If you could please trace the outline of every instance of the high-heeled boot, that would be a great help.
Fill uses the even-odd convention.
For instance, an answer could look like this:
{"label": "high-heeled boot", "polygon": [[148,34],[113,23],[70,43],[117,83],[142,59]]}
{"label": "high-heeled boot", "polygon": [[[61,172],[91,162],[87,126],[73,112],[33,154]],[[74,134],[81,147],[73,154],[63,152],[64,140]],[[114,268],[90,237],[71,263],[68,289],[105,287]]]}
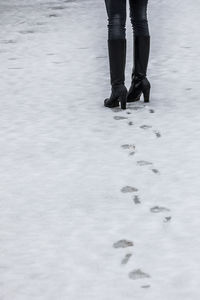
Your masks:
{"label": "high-heeled boot", "polygon": [[110,69],[110,76],[112,89],[111,96],[108,98],[104,100],[104,106],[111,108],[118,107],[120,102],[122,109],[126,109],[126,104],[127,90],[124,84],[125,78],[125,74],[126,52],[126,40],[124,39],[117,39],[115,40],[108,40],[109,59]]}
{"label": "high-heeled boot", "polygon": [[150,36],[135,36],[134,39],[134,66],[132,74],[132,81],[131,86],[128,92],[127,98],[127,102],[132,102],[139,101],[142,94],[143,94],[144,98],[144,102],[149,102],[150,94],[150,90],[151,86],[146,76],[149,57],[150,47]]}

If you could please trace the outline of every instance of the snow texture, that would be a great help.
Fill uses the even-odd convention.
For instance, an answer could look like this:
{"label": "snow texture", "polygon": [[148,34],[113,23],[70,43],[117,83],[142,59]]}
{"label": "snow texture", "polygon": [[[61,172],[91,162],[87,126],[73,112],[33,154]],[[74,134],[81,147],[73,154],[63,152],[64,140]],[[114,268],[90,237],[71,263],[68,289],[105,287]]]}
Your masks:
{"label": "snow texture", "polygon": [[[151,51],[148,75],[152,85],[151,103],[145,106],[143,102],[128,105],[127,111],[103,108],[103,101],[110,93],[107,45],[107,18],[103,0],[0,0],[0,64],[1,68],[0,93],[0,293],[0,300],[132,300],[170,300],[200,300],[199,282],[200,274],[200,157],[199,84],[200,76],[199,1],[177,0],[149,0],[149,20],[151,35]],[[132,63],[132,39],[129,20],[127,20],[128,52],[126,73],[127,87],[130,83]],[[120,241],[130,241],[135,247],[113,248]],[[133,193],[123,193],[123,187],[135,187],[137,195],[129,188]],[[139,199],[140,205],[133,203]]]}

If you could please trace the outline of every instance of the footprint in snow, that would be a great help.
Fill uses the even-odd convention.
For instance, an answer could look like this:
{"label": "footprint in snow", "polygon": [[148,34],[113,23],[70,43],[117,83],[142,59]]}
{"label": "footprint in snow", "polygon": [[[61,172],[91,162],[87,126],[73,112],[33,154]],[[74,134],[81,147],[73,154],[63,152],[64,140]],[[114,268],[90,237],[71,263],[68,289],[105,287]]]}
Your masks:
{"label": "footprint in snow", "polygon": [[127,123],[129,124],[127,125],[132,126],[133,124],[133,122],[131,121]]}
{"label": "footprint in snow", "polygon": [[158,139],[159,138],[161,137],[161,133],[158,131],[154,131],[154,133]]}
{"label": "footprint in snow", "polygon": [[133,200],[136,205],[141,204],[141,203],[140,199],[138,195],[135,195],[133,198]]}
{"label": "footprint in snow", "polygon": [[125,144],[120,146],[124,149],[135,150],[135,145],[131,144]]}
{"label": "footprint in snow", "polygon": [[131,156],[135,155],[135,152],[133,151],[129,153],[129,156]]}
{"label": "footprint in snow", "polygon": [[142,161],[137,161],[137,164],[140,166],[152,165],[152,163],[151,162],[140,160]]}
{"label": "footprint in snow", "polygon": [[172,217],[170,215],[169,217],[165,217],[163,222],[167,223],[171,221]]}
{"label": "footprint in snow", "polygon": [[155,113],[155,111],[153,109],[149,109],[150,114],[151,113]]}
{"label": "footprint in snow", "polygon": [[152,286],[148,285],[142,285],[141,288],[146,289],[150,288]]}
{"label": "footprint in snow", "polygon": [[134,245],[132,241],[130,241],[123,239],[125,240],[120,240],[117,242],[113,244],[113,247],[117,249],[118,248],[122,248],[133,247]]}
{"label": "footprint in snow", "polygon": [[139,190],[137,188],[130,186],[126,186],[122,188],[121,191],[123,193],[131,193],[136,192]]}
{"label": "footprint in snow", "polygon": [[129,119],[127,117],[119,116],[114,116],[113,118],[116,120],[120,120]]}
{"label": "footprint in snow", "polygon": [[147,130],[153,127],[149,125],[143,125],[139,127],[142,129]]}
{"label": "footprint in snow", "polygon": [[158,169],[151,169],[153,173],[157,174],[161,174],[160,173]]}
{"label": "footprint in snow", "polygon": [[153,213],[168,212],[171,210],[165,207],[157,206],[155,206],[153,207],[149,210]]}
{"label": "footprint in snow", "polygon": [[129,253],[128,254],[127,253],[121,262],[121,264],[125,265],[126,264],[127,264],[130,259],[132,255],[133,254]]}
{"label": "footprint in snow", "polygon": [[135,270],[129,273],[129,278],[133,280],[143,279],[146,278],[150,278],[150,275],[144,272],[139,269],[138,269],[136,270]]}
{"label": "footprint in snow", "polygon": [[131,156],[133,156],[135,153],[135,145],[131,144],[125,144],[121,146],[123,149],[131,150],[132,151],[128,154]]}

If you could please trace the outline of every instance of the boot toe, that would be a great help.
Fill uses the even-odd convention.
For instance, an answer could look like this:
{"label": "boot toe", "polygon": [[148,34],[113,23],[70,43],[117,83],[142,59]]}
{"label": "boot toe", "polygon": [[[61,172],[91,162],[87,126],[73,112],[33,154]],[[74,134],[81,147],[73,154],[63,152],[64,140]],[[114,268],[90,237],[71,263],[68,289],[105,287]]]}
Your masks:
{"label": "boot toe", "polygon": [[117,100],[112,100],[108,98],[104,100],[104,106],[110,108],[118,107],[119,105],[119,101]]}

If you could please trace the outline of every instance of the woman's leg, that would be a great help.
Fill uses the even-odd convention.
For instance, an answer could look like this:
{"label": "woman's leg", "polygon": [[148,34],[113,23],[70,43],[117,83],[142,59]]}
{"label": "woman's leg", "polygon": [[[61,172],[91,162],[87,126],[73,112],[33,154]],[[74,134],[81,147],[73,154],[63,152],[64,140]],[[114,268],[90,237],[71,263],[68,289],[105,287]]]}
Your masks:
{"label": "woman's leg", "polygon": [[126,52],[126,28],[125,30],[126,22],[126,0],[105,0],[106,7],[108,16],[108,48],[109,56],[110,74],[110,78],[112,89],[112,93],[109,99],[106,99],[104,103],[106,107],[114,107],[119,106],[120,101],[123,109],[126,105],[125,100],[127,91],[124,85],[125,79],[125,74]]}
{"label": "woman's leg", "polygon": [[130,16],[133,29],[134,36],[133,38],[134,42],[133,49],[134,47],[133,56],[134,65],[132,75],[132,83],[127,98],[128,102],[138,101],[142,93],[144,94],[144,98],[145,102],[149,102],[150,84],[146,77],[150,48],[150,40],[149,29],[148,25],[147,12],[148,0],[129,0],[130,6]]}
{"label": "woman's leg", "polygon": [[133,27],[134,35],[137,36],[149,36],[149,29],[148,25],[147,12],[148,0],[129,0],[130,6],[130,14],[131,22]]}
{"label": "woman's leg", "polygon": [[126,36],[126,28],[125,30],[126,22],[126,0],[105,0],[108,18],[108,40],[125,40]]}

